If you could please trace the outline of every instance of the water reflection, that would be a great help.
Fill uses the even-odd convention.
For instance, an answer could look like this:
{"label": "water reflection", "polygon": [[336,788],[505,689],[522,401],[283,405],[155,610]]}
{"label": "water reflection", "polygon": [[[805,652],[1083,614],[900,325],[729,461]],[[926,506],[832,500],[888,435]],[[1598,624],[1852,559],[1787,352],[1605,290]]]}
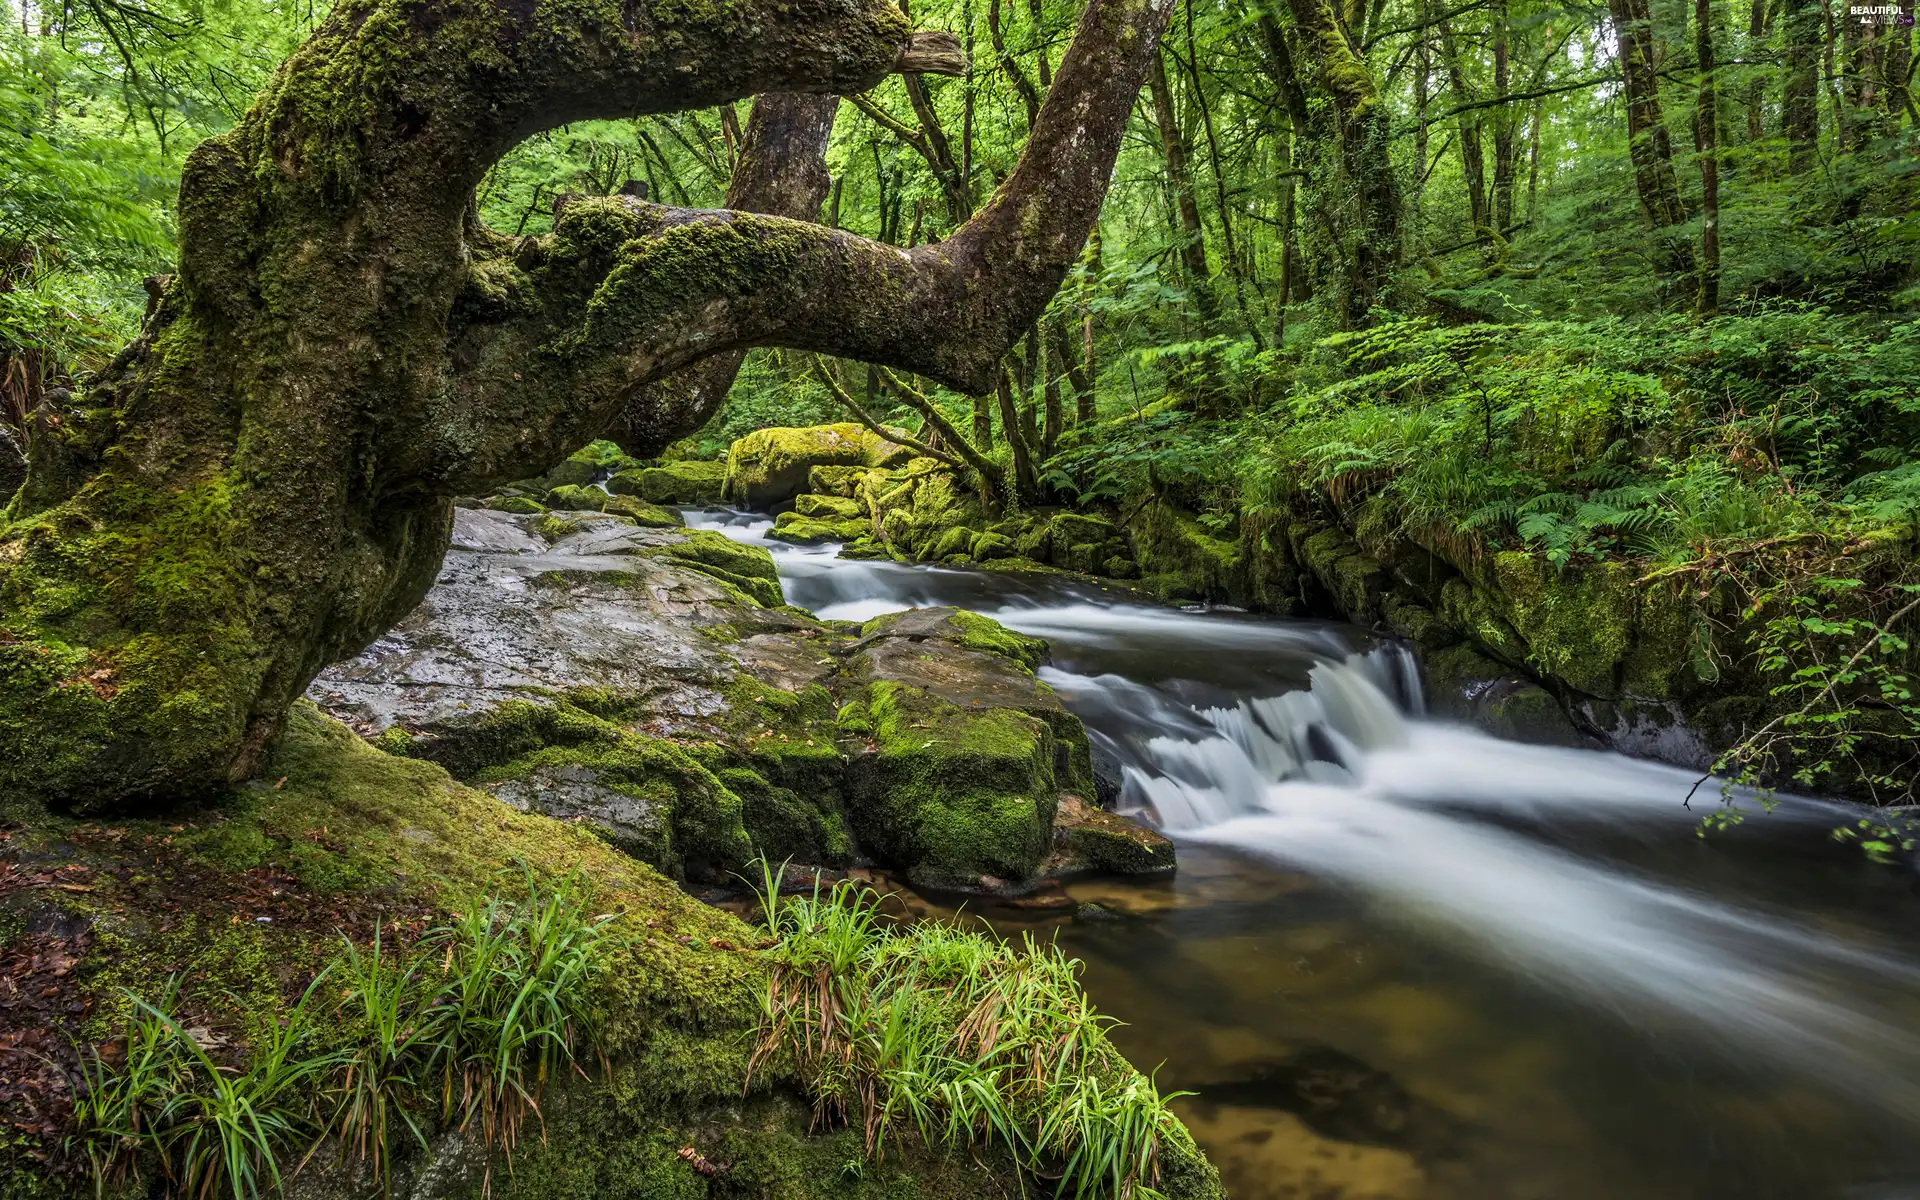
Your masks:
{"label": "water reflection", "polygon": [[1179,877],[1144,887],[1089,881],[1067,886],[1075,919],[973,905],[999,928],[1049,926],[1083,960],[1094,999],[1128,1023],[1115,1040],[1168,1087],[1197,1090],[1181,1110],[1238,1197],[1806,1198],[1920,1196],[1920,909],[1907,876],[1866,864],[1826,839],[1841,810],[1801,800],[1732,834],[1702,841],[1682,800],[1694,781],[1682,771],[1605,754],[1515,745],[1422,718],[1418,676],[1407,655],[1343,627],[1158,608],[1069,579],[852,562],[767,541],[764,519],[719,513],[695,519],[774,548],[789,599],[824,616],[856,620],[918,604],[959,603],[1049,640],[1054,660],[1044,676],[1084,720],[1127,805],[1162,823],[1182,845]]}

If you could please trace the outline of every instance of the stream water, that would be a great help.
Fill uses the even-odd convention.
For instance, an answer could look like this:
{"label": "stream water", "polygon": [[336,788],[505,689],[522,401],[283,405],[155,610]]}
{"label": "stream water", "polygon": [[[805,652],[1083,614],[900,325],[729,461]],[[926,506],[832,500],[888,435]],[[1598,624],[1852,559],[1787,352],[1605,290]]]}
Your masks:
{"label": "stream water", "polygon": [[1407,652],[1346,626],[1144,606],[1067,579],[838,560],[832,547],[789,547],[765,538],[769,523],[753,515],[694,511],[691,521],[773,549],[789,601],[829,618],[859,619],[918,605],[959,604],[1050,642],[1045,678],[1085,722],[1099,754],[1123,779],[1119,804],[1156,822],[1179,843],[1180,872],[1161,884],[1071,884],[1080,919],[980,909],[996,928],[1047,927],[1084,963],[1094,1002],[1124,1022],[1114,1040],[1166,1088],[1192,1090],[1179,1109],[1240,1200],[1736,1198],[1883,1200],[1920,1196],[1920,902],[1911,874],[1870,864],[1829,836],[1850,814],[1841,805],[1794,799],[1730,832],[1701,838],[1689,773],[1612,754],[1524,746],[1426,719],[1418,671]]}

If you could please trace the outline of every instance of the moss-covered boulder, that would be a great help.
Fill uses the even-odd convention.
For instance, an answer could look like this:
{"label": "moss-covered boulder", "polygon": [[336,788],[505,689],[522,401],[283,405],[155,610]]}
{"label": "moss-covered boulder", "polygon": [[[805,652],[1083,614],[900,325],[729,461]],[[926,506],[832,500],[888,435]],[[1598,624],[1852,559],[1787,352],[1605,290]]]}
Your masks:
{"label": "moss-covered boulder", "polygon": [[651,467],[630,468],[616,473],[605,483],[608,491],[620,495],[631,495],[655,505],[716,505],[722,502],[727,464],[717,461],[683,460],[663,462]]}
{"label": "moss-covered boulder", "polygon": [[800,428],[780,427],[758,430],[733,443],[728,452],[724,490],[725,499],[754,508],[767,508],[788,501],[807,489],[812,470],[822,467],[887,467],[903,462],[912,456],[904,448],[852,422]]}
{"label": "moss-covered boulder", "polygon": [[1054,869],[1063,874],[1085,871],[1122,875],[1153,876],[1172,874],[1177,864],[1173,843],[1162,834],[1124,816],[1092,805],[1071,793],[1062,794],[1055,818],[1053,837],[1055,856]]}
{"label": "moss-covered boulder", "polygon": [[609,494],[604,499],[601,510],[610,514],[628,517],[640,526],[654,528],[671,528],[685,525],[684,518],[675,510],[651,503],[631,495]]}
{"label": "moss-covered boulder", "polygon": [[918,879],[930,885],[973,888],[987,880],[1029,877],[1048,854],[1057,798],[1062,790],[1091,791],[1091,763],[1081,724],[1032,673],[1045,656],[1045,644],[1018,634],[985,617],[945,607],[886,615],[864,625],[846,674],[862,688],[849,692],[837,718],[843,747],[850,751],[848,803],[861,837],[886,861],[911,867]]}
{"label": "moss-covered boulder", "polygon": [[868,468],[864,466],[838,465],[827,465],[813,467],[808,473],[807,492],[853,499],[861,482],[868,473]]}
{"label": "moss-covered boulder", "polygon": [[796,498],[793,511],[800,516],[828,520],[852,520],[865,518],[867,514],[865,507],[856,500],[832,495],[805,493]]}
{"label": "moss-covered boulder", "polygon": [[779,514],[769,537],[797,544],[810,544],[838,541],[843,542],[867,535],[873,527],[867,519],[856,517],[819,517],[803,514],[796,510]]}

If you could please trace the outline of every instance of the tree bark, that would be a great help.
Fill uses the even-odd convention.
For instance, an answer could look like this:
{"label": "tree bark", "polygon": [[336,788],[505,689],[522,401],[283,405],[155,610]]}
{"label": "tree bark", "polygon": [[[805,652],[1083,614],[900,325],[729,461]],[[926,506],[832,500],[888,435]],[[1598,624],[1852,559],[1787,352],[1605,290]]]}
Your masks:
{"label": "tree bark", "polygon": [[1340,175],[1336,194],[1322,199],[1327,216],[1341,223],[1345,236],[1334,239],[1345,257],[1335,309],[1343,329],[1366,325],[1370,310],[1389,288],[1400,254],[1400,192],[1389,154],[1391,123],[1372,70],[1350,40],[1331,0],[1289,0],[1290,11],[1315,63],[1319,85],[1331,98],[1336,120]]}
{"label": "tree bark", "polygon": [[[181,270],[138,337],[60,419],[58,437],[35,437],[29,479],[0,526],[0,796],[83,808],[150,807],[247,777],[306,684],[326,664],[357,652],[420,602],[447,547],[453,500],[541,470],[601,433],[644,386],[717,353],[770,344],[901,366],[970,393],[992,390],[1001,356],[1037,317],[1077,257],[1099,210],[1133,99],[1157,50],[1171,0],[1091,0],[1016,168],[984,209],[947,240],[908,251],[779,216],[669,208],[630,197],[583,198],[563,207],[550,234],[517,239],[486,228],[475,215],[474,192],[493,163],[526,136],[565,123],[704,107],[771,91],[862,92],[891,72],[953,69],[957,42],[915,32],[884,0],[742,0],[720,7],[572,0],[467,6],[448,0],[372,0],[340,7],[288,61],[244,121],[190,155],[180,191]],[[685,417],[661,419],[657,436],[686,431]]]}
{"label": "tree bark", "polygon": [[1626,94],[1630,151],[1638,199],[1660,245],[1661,269],[1676,278],[1693,273],[1692,253],[1671,231],[1688,220],[1675,174],[1670,136],[1661,111],[1653,30],[1646,0],[1608,0]]}
{"label": "tree bark", "polygon": [[1217,306],[1212,286],[1203,230],[1189,166],[1190,155],[1183,132],[1180,127],[1163,58],[1157,55],[1150,67],[1148,79],[1169,185],[1174,194],[1179,222],[1180,256],[1190,290],[1203,322],[1210,326],[1217,315]]}
{"label": "tree bark", "polygon": [[1782,131],[1788,142],[1788,174],[1803,175],[1814,167],[1816,161],[1818,130],[1818,59],[1821,36],[1821,18],[1818,0],[1785,0],[1783,24],[1787,45],[1782,101]]}
{"label": "tree bark", "polygon": [[1470,217],[1475,237],[1485,247],[1491,247],[1495,230],[1489,204],[1485,172],[1485,154],[1481,136],[1480,109],[1467,109],[1475,100],[1472,88],[1466,78],[1450,23],[1442,21],[1439,26],[1442,51],[1457,108],[1464,110],[1459,113],[1457,134],[1462,157],[1463,177],[1468,195]]}
{"label": "tree bark", "polygon": [[1719,293],[1720,255],[1718,224],[1719,208],[1716,86],[1711,0],[1694,0],[1696,58],[1699,74],[1696,122],[1703,196],[1703,223],[1695,311],[1702,319],[1717,315]]}
{"label": "tree bark", "polygon": [[[772,93],[755,99],[725,202],[728,209],[815,221],[832,185],[825,158],[840,98],[832,94]],[[678,436],[704,425],[721,406],[736,377],[747,352],[736,350],[717,354],[644,387],[629,397],[606,435],[634,457],[653,457]]]}

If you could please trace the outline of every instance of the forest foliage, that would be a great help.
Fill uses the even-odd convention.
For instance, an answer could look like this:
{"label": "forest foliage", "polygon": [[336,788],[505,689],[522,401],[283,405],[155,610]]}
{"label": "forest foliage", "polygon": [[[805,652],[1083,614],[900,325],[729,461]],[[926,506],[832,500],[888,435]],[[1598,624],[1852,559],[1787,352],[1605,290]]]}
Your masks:
{"label": "forest foliage", "polygon": [[[918,391],[1013,475],[1017,498],[1081,504],[1170,495],[1219,530],[1266,508],[1383,500],[1401,526],[1474,553],[1524,548],[1563,568],[1608,558],[1735,580],[1772,627],[1783,695],[1803,686],[1804,648],[1892,637],[1906,575],[1868,580],[1847,558],[1862,545],[1912,544],[1920,518],[1920,119],[1914,94],[1912,0],[1871,6],[1812,0],[1181,0],[1133,117],[1096,236],[1051,307],[1005,362],[1000,397],[963,397],[850,362],[832,366],[836,387],[876,416],[925,432]],[[22,436],[41,393],[75,385],[138,328],[144,277],[174,258],[173,185],[194,143],[234,122],[278,60],[324,13],[308,0],[80,0],[57,7],[7,0],[0,42],[0,405]],[[1078,14],[1067,0],[921,0],[914,23],[958,34],[971,62],[963,77],[899,76],[842,103],[826,160],[833,184],[818,220],[905,247],[943,238],[983,204],[1014,163]],[[720,205],[745,138],[748,105],[568,126],[530,138],[493,167],[478,194],[481,217],[508,234],[544,232],[562,193],[610,194],[635,181],[664,204]],[[722,412],[683,449],[708,456],[749,428],[844,418],[806,355],[753,352]],[[1821,695],[1853,652],[1834,650],[1812,678]],[[1904,678],[1890,666],[1871,684],[1904,705]],[[1818,545],[1790,561],[1755,549]]]}

